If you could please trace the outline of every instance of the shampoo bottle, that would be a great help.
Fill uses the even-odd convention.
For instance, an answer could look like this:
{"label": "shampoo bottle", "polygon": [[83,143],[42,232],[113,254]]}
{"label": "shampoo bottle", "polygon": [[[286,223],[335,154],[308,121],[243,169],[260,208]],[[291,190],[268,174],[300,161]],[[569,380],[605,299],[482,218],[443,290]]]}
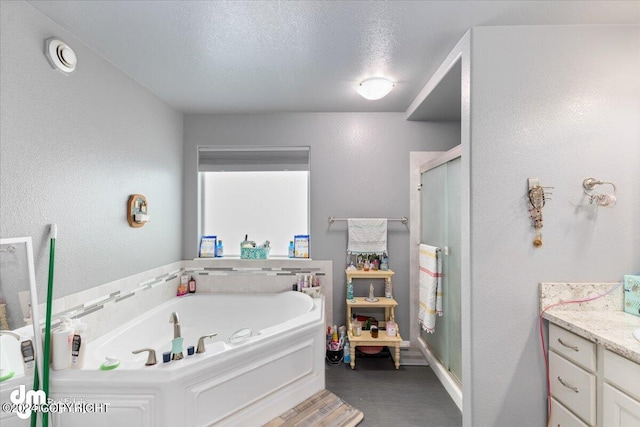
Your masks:
{"label": "shampoo bottle", "polygon": [[71,347],[73,339],[74,331],[67,319],[63,319],[61,324],[52,334],[53,353],[52,356],[52,368],[55,370],[61,370],[69,368],[71,363]]}
{"label": "shampoo bottle", "polygon": [[71,347],[71,368],[77,369],[81,369],[84,364],[84,354],[87,341],[86,337],[88,325],[80,320],[76,320],[73,324],[74,332]]}
{"label": "shampoo bottle", "polygon": [[196,291],[196,282],[192,275],[188,282],[188,292],[191,293],[195,293]]}
{"label": "shampoo bottle", "polygon": [[30,373],[34,369],[35,361],[35,353],[33,343],[31,339],[27,337],[21,337],[20,348],[24,364],[25,373]]}
{"label": "shampoo bottle", "polygon": [[177,296],[182,296],[188,293],[188,284],[189,276],[183,274],[180,278],[180,283],[178,286],[177,292]]}

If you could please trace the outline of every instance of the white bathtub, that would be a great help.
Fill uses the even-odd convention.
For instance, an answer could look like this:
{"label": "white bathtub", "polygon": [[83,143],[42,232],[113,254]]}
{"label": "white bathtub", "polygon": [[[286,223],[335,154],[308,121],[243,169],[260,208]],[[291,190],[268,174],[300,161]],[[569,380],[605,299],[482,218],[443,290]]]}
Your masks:
{"label": "white bathtub", "polygon": [[[324,311],[322,298],[313,299],[299,292],[285,292],[278,294],[196,294],[171,300],[91,342],[86,348],[85,365],[82,370],[51,371],[50,397],[57,401],[66,399],[109,404],[107,413],[54,414],[55,426],[113,425],[126,426],[199,426],[210,425],[259,426],[324,388]],[[163,364],[162,353],[170,350],[174,326],[168,321],[172,312],[178,312],[184,344],[184,359]],[[207,352],[187,356],[187,346],[197,346],[198,337],[217,332],[217,337],[205,340]],[[131,351],[148,347],[155,348],[159,364],[149,367],[145,366],[147,354],[132,355]],[[253,333],[250,339],[234,344],[228,342],[232,332],[248,327]],[[99,369],[106,356],[118,358],[122,363],[116,370],[104,371]]]}

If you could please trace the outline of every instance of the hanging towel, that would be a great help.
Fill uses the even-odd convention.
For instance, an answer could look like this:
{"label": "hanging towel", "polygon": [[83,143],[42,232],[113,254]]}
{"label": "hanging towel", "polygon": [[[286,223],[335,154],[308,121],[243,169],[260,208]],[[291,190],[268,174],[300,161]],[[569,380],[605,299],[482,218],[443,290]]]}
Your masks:
{"label": "hanging towel", "polygon": [[419,254],[419,319],[422,329],[430,333],[435,333],[436,315],[442,316],[442,268],[441,249],[420,243]]}
{"label": "hanging towel", "polygon": [[352,219],[348,219],[348,235],[349,237],[347,249],[347,253],[358,254],[376,254],[380,255],[387,252],[387,219],[366,218]]}

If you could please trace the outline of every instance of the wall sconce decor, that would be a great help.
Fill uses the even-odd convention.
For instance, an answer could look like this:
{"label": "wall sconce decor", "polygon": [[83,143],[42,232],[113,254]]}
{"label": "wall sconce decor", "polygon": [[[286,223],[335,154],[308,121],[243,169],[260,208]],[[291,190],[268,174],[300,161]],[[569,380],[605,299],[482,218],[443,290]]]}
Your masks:
{"label": "wall sconce decor", "polygon": [[542,208],[545,206],[546,200],[550,199],[551,192],[550,190],[554,187],[542,187],[540,184],[539,179],[529,178],[528,181],[528,195],[529,203],[531,206],[529,209],[530,215],[536,235],[536,236],[532,243],[535,248],[540,248],[543,244],[541,230],[543,226]]}
{"label": "wall sconce decor", "polygon": [[131,227],[138,228],[144,226],[150,220],[150,216],[148,213],[148,206],[147,202],[146,197],[140,194],[134,194],[130,196],[128,201],[127,220]]}
{"label": "wall sconce decor", "polygon": [[[602,181],[590,177],[583,181],[584,194],[589,197],[589,203],[604,207],[613,207],[616,203],[616,194],[617,190],[615,185],[611,182]],[[593,189],[598,185],[609,185],[613,188],[613,193],[609,194],[602,194],[598,193]]]}

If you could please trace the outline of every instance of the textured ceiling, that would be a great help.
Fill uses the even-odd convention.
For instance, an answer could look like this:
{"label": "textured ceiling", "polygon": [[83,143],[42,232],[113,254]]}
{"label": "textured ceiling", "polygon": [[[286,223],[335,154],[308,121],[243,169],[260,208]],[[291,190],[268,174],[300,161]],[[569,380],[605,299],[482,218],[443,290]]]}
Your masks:
{"label": "textured ceiling", "polygon": [[[305,112],[382,111],[404,111],[456,43],[470,27],[481,25],[592,24],[640,24],[640,1],[634,1],[381,1],[42,1],[30,0],[31,4],[168,103],[181,111],[221,113],[295,111]],[[384,75],[397,82],[396,88],[383,100],[367,101],[356,94],[355,87],[365,77]]]}

